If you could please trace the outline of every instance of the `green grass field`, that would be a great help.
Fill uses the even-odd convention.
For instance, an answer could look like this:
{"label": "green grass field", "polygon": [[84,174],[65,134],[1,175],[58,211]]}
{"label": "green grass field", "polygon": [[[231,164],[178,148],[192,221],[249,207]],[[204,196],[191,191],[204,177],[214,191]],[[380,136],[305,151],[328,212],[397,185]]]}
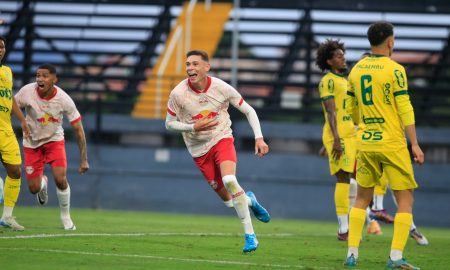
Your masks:
{"label": "green grass field", "polygon": [[[343,269],[343,261],[346,255],[346,243],[337,241],[335,231],[338,224],[297,220],[273,220],[266,225],[257,221],[254,223],[260,244],[259,250],[247,255],[242,254],[243,238],[241,225],[237,217],[226,217],[115,211],[98,211],[79,209],[72,209],[72,217],[77,226],[77,231],[67,232],[62,229],[59,219],[59,210],[55,208],[29,207],[16,207],[15,212],[18,221],[27,228],[24,232],[13,232],[7,229],[0,228],[0,262],[2,267],[9,270],[20,269],[93,269],[97,270],[108,269],[245,269]],[[450,229],[420,228],[430,241],[430,245],[425,247],[418,246],[411,238],[408,242],[405,255],[411,262],[425,269],[450,269]],[[360,249],[360,260],[357,269],[383,269],[389,253],[392,225],[383,225],[383,236],[365,236]]]}

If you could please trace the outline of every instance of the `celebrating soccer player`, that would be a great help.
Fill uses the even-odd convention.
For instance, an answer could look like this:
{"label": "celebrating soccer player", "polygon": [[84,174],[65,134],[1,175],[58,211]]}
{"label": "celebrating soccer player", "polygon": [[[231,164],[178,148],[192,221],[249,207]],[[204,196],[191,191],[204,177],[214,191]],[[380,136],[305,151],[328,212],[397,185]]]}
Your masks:
{"label": "celebrating soccer player", "polygon": [[239,184],[236,177],[236,155],[231,127],[231,121],[227,110],[230,104],[246,115],[255,136],[255,154],[261,157],[267,154],[269,149],[263,138],[258,117],[254,109],[247,103],[243,99],[236,89],[219,79],[208,75],[210,68],[208,53],[200,50],[195,50],[187,52],[186,69],[188,78],[179,83],[171,92],[168,104],[168,111],[166,119],[166,129],[181,132],[186,145],[195,162],[209,184],[220,197],[228,207],[234,207],[244,227],[245,239],[244,252],[250,252],[256,250],[258,246],[258,241],[254,232],[249,209],[251,209],[257,219],[263,222],[270,222],[270,216],[266,209],[259,204],[254,194],[250,191],[246,193]]}

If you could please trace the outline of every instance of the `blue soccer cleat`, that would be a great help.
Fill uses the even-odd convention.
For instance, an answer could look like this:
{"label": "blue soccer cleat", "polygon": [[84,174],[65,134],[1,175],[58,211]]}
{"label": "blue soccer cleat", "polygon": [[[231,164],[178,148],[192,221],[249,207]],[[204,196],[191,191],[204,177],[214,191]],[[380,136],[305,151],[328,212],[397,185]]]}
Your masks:
{"label": "blue soccer cleat", "polygon": [[3,193],[4,185],[3,180],[0,176],[0,204],[2,204],[4,200],[4,191]]}
{"label": "blue soccer cleat", "polygon": [[406,261],[407,260],[403,258],[398,260],[391,260],[390,257],[388,261],[387,262],[387,266],[385,266],[389,269],[405,269],[420,270],[420,268],[415,266],[414,266]]}
{"label": "blue soccer cleat", "polygon": [[262,222],[266,223],[270,221],[271,219],[270,215],[266,209],[260,204],[258,202],[253,192],[249,191],[245,194],[250,198],[252,204],[250,207],[255,217]]}
{"label": "blue soccer cleat", "polygon": [[345,262],[344,265],[345,266],[352,267],[357,265],[357,260],[352,253],[351,256],[347,257]]}
{"label": "blue soccer cleat", "polygon": [[255,234],[245,234],[245,244],[243,250],[244,253],[248,253],[254,251],[258,248],[259,243],[257,239]]}

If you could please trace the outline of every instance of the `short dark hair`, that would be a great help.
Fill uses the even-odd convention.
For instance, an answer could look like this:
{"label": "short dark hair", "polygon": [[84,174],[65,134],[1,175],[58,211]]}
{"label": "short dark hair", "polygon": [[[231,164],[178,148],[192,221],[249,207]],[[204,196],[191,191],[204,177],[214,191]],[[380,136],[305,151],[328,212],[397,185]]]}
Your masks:
{"label": "short dark hair", "polygon": [[2,40],[5,44],[6,46],[6,42],[7,42],[5,37],[4,36],[0,36],[0,40]]}
{"label": "short dark hair", "polygon": [[379,21],[370,25],[367,32],[367,36],[371,46],[377,46],[381,44],[389,37],[394,35],[393,29],[394,27],[392,24],[386,21]]}
{"label": "short dark hair", "polygon": [[193,50],[189,51],[186,55],[186,57],[188,57],[194,55],[200,56],[204,61],[209,62],[209,57],[207,52],[202,50]]}
{"label": "short dark hair", "polygon": [[345,54],[345,50],[344,43],[339,40],[340,39],[335,40],[331,39],[326,39],[325,42],[321,43],[317,51],[316,62],[316,64],[322,71],[331,69],[331,66],[326,61],[332,58],[333,58],[335,50],[341,49]]}
{"label": "short dark hair", "polygon": [[44,69],[48,70],[51,74],[55,74],[57,73],[56,70],[55,66],[51,65],[53,64],[46,63],[44,64],[42,64],[38,66],[38,69]]}

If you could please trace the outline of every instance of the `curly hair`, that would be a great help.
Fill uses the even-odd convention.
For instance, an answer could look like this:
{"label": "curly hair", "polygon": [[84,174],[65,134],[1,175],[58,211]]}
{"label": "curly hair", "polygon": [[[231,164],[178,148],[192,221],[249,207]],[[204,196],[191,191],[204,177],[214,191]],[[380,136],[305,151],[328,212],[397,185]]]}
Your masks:
{"label": "curly hair", "polygon": [[394,32],[393,31],[394,26],[390,23],[385,21],[379,21],[370,25],[367,32],[367,36],[371,46],[377,46],[383,43],[389,36],[393,36]]}
{"label": "curly hair", "polygon": [[326,61],[332,58],[333,58],[334,52],[339,49],[341,49],[345,54],[345,50],[344,43],[339,40],[340,39],[335,40],[331,39],[326,39],[326,41],[320,44],[320,45],[317,51],[316,64],[322,71],[331,69],[331,66]]}

